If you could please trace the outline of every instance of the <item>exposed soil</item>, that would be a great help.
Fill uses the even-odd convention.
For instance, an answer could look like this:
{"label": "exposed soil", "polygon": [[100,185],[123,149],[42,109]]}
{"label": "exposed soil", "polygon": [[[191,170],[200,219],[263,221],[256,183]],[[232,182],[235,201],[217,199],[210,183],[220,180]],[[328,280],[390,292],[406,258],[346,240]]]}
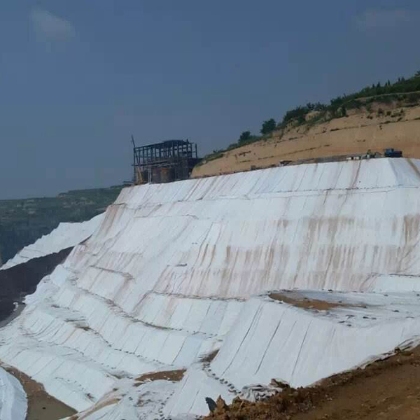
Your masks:
{"label": "exposed soil", "polygon": [[396,355],[384,360],[376,362],[364,368],[331,377],[323,381],[318,385],[313,387],[297,389],[285,389],[282,393],[261,402],[253,403],[236,399],[231,406],[225,407],[219,403],[215,413],[207,418],[246,420],[250,419],[307,420],[319,420],[323,419],[334,420],[414,420],[420,419],[420,347],[411,351],[398,351]]}
{"label": "exposed soil", "polygon": [[278,166],[281,161],[287,161],[296,162],[300,160],[321,158],[325,157],[366,153],[369,150],[382,153],[385,148],[395,148],[403,151],[405,157],[420,158],[420,106],[410,108],[393,108],[391,113],[400,115],[394,118],[386,115],[379,116],[375,113],[362,112],[342,118],[338,118],[326,123],[296,127],[285,132],[281,131],[274,132],[270,139],[257,142],[224,152],[222,157],[196,166],[192,173],[193,178],[224,174]]}
{"label": "exposed soil", "polygon": [[76,413],[76,411],[47,394],[43,386],[32,379],[28,376],[16,369],[11,367],[4,367],[4,369],[17,378],[22,385],[27,395],[28,401],[28,412],[26,420],[57,420],[68,417]]}
{"label": "exposed soil", "polygon": [[184,375],[186,371],[184,370],[172,370],[170,371],[164,371],[144,374],[137,378],[136,379],[136,386],[140,386],[142,384],[146,382],[153,381],[164,380],[174,382],[178,382],[182,380]]}
{"label": "exposed soil", "polygon": [[211,363],[215,358],[219,352],[219,350],[214,350],[214,351],[205,356],[201,359],[201,362],[206,363]]}
{"label": "exposed soil", "polygon": [[345,308],[354,307],[356,306],[337,302],[331,302],[318,300],[314,299],[310,299],[305,297],[300,298],[296,295],[288,295],[281,293],[272,293],[268,295],[271,299],[283,302],[294,306],[303,309],[314,309],[324,311],[336,308]]}

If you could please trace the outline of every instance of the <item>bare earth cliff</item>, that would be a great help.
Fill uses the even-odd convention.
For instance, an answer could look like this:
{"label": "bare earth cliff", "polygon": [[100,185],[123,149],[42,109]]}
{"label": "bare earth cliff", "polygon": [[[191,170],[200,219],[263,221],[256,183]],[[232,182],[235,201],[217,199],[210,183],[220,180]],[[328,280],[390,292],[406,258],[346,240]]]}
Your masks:
{"label": "bare earth cliff", "polygon": [[253,167],[260,168],[266,168],[279,163],[284,160],[294,161],[339,155],[362,154],[369,150],[382,153],[385,148],[401,149],[406,157],[420,157],[420,106],[403,106],[395,104],[374,104],[370,107],[369,111],[365,109],[349,111],[346,117],[336,118],[326,122],[312,124],[310,115],[306,124],[275,131],[269,139],[263,140],[224,152],[222,157],[205,162],[194,169],[193,177],[209,176],[249,170]]}

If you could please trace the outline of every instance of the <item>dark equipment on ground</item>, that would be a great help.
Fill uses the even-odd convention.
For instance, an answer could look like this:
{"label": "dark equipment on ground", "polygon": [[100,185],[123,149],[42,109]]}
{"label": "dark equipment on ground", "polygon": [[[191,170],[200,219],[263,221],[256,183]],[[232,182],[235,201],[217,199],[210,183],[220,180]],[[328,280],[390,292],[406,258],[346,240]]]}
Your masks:
{"label": "dark equipment on ground", "polygon": [[210,411],[211,412],[213,413],[217,407],[217,406],[216,402],[212,399],[208,397],[205,399]]}
{"label": "dark equipment on ground", "polygon": [[384,153],[384,157],[394,158],[398,158],[403,156],[403,152],[398,150],[396,150],[392,148],[387,148],[389,149],[385,149]]}
{"label": "dark equipment on ground", "polygon": [[136,147],[133,138],[134,163],[134,184],[157,183],[164,183],[188,179],[194,167],[200,160],[197,154],[197,145],[186,140],[168,140],[163,142],[140,147]]}

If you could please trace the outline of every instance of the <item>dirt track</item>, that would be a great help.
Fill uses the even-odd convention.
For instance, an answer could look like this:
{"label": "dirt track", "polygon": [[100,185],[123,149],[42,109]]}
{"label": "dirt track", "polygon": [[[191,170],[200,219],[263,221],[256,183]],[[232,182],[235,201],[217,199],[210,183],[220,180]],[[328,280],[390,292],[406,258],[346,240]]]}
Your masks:
{"label": "dirt track", "polygon": [[247,420],[245,419],[312,420],[319,420],[323,419],[336,420],[420,420],[420,347],[412,351],[400,352],[386,360],[377,362],[365,368],[328,378],[316,387],[295,390],[289,389],[263,402],[253,403],[237,400],[227,409],[219,409],[209,418]]}

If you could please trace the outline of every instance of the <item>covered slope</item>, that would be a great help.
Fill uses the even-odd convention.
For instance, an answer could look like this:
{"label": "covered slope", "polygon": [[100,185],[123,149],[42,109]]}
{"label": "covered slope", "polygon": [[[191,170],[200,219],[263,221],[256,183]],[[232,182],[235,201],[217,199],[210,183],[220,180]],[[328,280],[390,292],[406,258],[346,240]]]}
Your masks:
{"label": "covered slope", "polygon": [[228,403],[236,396],[253,400],[270,395],[277,389],[269,384],[275,379],[279,384],[287,384],[294,388],[311,385],[328,376],[367,364],[400,346],[409,347],[419,343],[420,323],[419,298],[415,292],[406,295],[392,294],[308,292],[297,294],[299,299],[305,300],[309,308],[314,298],[326,306],[322,309],[305,309],[281,300],[275,301],[267,297],[254,297],[246,303],[215,359],[209,364],[197,365],[188,370],[182,382],[165,408],[165,415],[179,415],[190,412],[204,414],[208,411],[205,400],[208,395],[215,400],[220,393]]}
{"label": "covered slope", "polygon": [[219,410],[217,414],[205,417],[214,420],[218,419],[241,420],[305,420],[333,419],[338,420],[370,420],[374,419],[389,420],[418,420],[420,416],[419,394],[420,386],[420,350],[418,346],[415,350],[397,351],[396,354],[375,362],[362,369],[357,369],[330,377],[313,386],[296,390],[292,388],[286,389],[270,398],[256,403],[250,401],[238,400],[232,405]]}
{"label": "covered slope", "polygon": [[[416,294],[407,293],[404,298],[394,295],[385,303],[373,294],[365,301],[376,319],[363,320],[369,311],[356,310],[361,322],[344,324],[334,316],[320,316],[267,300],[266,296],[249,298],[271,290],[290,289],[331,289],[337,291],[417,290],[420,270],[419,251],[420,161],[404,159],[381,159],[288,167],[158,185],[148,185],[125,189],[114,205],[109,208],[100,227],[90,239],[75,248],[66,261],[41,283],[36,293],[27,299],[28,306],[19,318],[0,332],[0,358],[42,383],[50,394],[78,410],[88,410],[82,418],[135,419],[207,413],[203,396],[223,395],[228,401],[257,380],[268,384],[270,376],[295,384],[306,384],[343,369],[348,369],[395,347],[420,333]],[[336,364],[325,363],[308,378],[306,363],[320,354],[316,344],[330,343],[330,333],[364,344],[361,351],[349,358],[344,352]],[[295,335],[308,323],[314,330],[303,358],[297,350],[295,369],[287,370],[288,360],[274,364],[277,354],[270,345],[270,330],[273,342],[282,341],[286,332],[281,325]],[[136,378],[155,371],[186,370],[181,384],[163,380],[149,383],[137,382]],[[384,343],[365,341],[366,331],[389,337]],[[262,365],[247,370],[250,361],[246,354],[254,354]],[[218,348],[219,353],[211,364],[199,360]],[[290,343],[291,349],[304,348],[297,335]],[[386,330],[391,318],[393,335]],[[394,305],[400,316],[392,316]],[[344,345],[343,340],[337,340],[336,346]]]}
{"label": "covered slope", "polygon": [[101,223],[104,216],[101,214],[86,222],[74,223],[62,223],[54,230],[50,234],[46,235],[39,239],[34,243],[25,247],[17,253],[15,257],[5,263],[0,269],[3,270],[10,268],[16,265],[24,263],[32,259],[42,257],[59,252],[65,249],[71,248],[89,238]]}
{"label": "covered slope", "polygon": [[21,385],[18,380],[4,370],[0,369],[0,420],[23,420],[26,418],[27,408],[27,402],[25,393]]}
{"label": "covered slope", "polygon": [[[1,287],[0,298],[0,321],[6,322],[5,318],[11,313],[17,302],[21,300],[23,296],[36,290],[38,283],[68,256],[71,249],[91,236],[103,219],[103,214],[87,222],[79,223],[63,223],[51,233],[41,238],[33,244],[26,247],[0,268],[0,283]],[[0,368],[0,420],[24,420],[26,416],[27,404],[25,392],[18,380]]]}

